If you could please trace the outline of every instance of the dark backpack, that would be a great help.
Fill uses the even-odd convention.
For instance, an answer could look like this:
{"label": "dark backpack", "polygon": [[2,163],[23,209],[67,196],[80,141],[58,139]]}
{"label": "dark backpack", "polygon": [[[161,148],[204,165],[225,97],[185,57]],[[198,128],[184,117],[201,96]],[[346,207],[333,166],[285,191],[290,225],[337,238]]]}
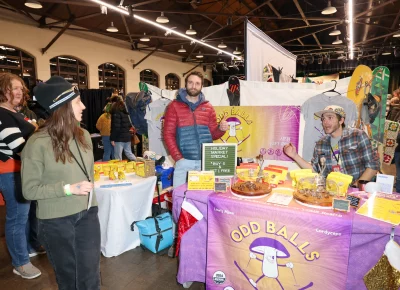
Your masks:
{"label": "dark backpack", "polygon": [[126,96],[126,103],[129,114],[132,122],[136,129],[138,134],[144,135],[148,136],[148,131],[147,122],[144,117],[146,113],[146,107],[152,102],[151,93],[150,91],[146,92],[141,90],[139,93],[128,93]]}

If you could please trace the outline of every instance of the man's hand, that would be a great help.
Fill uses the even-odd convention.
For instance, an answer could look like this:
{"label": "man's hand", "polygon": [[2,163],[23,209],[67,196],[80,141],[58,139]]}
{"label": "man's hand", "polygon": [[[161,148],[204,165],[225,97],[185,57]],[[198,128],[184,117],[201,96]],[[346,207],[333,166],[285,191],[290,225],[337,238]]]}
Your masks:
{"label": "man's hand", "polygon": [[115,142],[113,141],[111,141],[111,145],[114,146],[115,146]]}
{"label": "man's hand", "polygon": [[288,143],[290,144],[286,144],[283,148],[284,153],[291,158],[294,159],[297,154],[296,148],[294,147],[292,143]]}
{"label": "man's hand", "polygon": [[219,129],[222,131],[227,131],[229,129],[229,125],[227,121],[226,120],[226,115],[221,121],[219,125]]}

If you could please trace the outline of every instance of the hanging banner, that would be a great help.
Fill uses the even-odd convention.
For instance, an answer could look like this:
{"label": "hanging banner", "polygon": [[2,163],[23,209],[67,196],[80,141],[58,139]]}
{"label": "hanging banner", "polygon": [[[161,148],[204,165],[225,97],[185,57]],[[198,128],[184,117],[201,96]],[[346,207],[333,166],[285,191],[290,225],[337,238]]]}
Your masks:
{"label": "hanging banner", "polygon": [[217,115],[218,122],[225,118],[229,125],[229,128],[224,135],[220,139],[213,141],[219,143],[237,143],[238,147],[238,157],[256,157],[259,153],[261,148],[265,148],[267,153],[264,157],[265,160],[276,160],[293,161],[282,152],[283,146],[290,142],[297,148],[299,144],[300,106],[263,106],[257,107],[243,106],[235,107],[221,106],[219,107],[214,107]]}
{"label": "hanging banner", "polygon": [[234,197],[229,194],[214,194],[209,196],[208,211],[207,269],[206,276],[206,285],[208,290],[221,289],[324,289],[337,290],[346,288],[346,283],[351,234],[351,214],[302,207],[293,201],[289,207],[267,204],[264,199],[254,200],[246,200]]}

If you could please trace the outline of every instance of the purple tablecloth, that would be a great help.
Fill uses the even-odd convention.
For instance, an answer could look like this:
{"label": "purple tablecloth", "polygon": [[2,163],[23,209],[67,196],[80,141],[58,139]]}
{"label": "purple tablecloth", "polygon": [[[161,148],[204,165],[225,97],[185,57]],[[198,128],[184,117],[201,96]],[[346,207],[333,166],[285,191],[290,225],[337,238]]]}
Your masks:
{"label": "purple tablecloth", "polygon": [[[348,214],[352,217],[352,230],[346,290],[366,290],[363,280],[364,275],[376,264],[382,255],[386,244],[388,242],[391,231],[391,225],[356,214],[353,212]],[[196,223],[190,230],[186,232],[181,241],[180,258],[177,280],[181,284],[188,281],[206,282],[207,246],[207,232],[208,214],[207,207],[209,195],[213,193],[212,191],[186,191],[187,201],[196,206],[204,216],[202,220]],[[175,221],[178,220],[184,195],[187,188],[186,184],[174,189],[173,196],[173,213]],[[400,229],[396,228],[395,240],[400,244]],[[268,219],[268,212],[265,212],[265,218]],[[300,215],[302,213],[295,210],[296,214]]]}
{"label": "purple tablecloth", "polygon": [[[179,257],[179,267],[177,277],[177,281],[182,284],[188,281],[192,281],[205,282],[206,257],[207,237],[207,203],[209,194],[213,193],[213,191],[186,191],[186,200],[197,207],[203,215],[205,217],[192,226],[193,227],[184,234],[181,241]],[[180,186],[173,191],[173,216],[176,223],[178,221],[185,192],[187,189],[187,184],[185,184]]]}

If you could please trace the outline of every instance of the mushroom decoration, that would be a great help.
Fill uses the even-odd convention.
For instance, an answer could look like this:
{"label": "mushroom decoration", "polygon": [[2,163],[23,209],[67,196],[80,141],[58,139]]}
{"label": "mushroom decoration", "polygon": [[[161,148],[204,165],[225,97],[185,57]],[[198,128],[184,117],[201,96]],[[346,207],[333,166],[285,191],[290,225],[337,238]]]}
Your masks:
{"label": "mushroom decoration", "polygon": [[262,263],[263,261],[262,270],[264,276],[271,278],[277,278],[279,274],[278,273],[278,264],[276,258],[286,258],[291,257],[289,253],[282,243],[274,239],[268,238],[259,238],[254,240],[250,246],[250,251],[255,253],[262,254],[263,258]]}
{"label": "mushroom decoration", "polygon": [[230,129],[229,130],[229,135],[228,140],[229,138],[230,137],[234,137],[239,141],[236,136],[236,126],[241,124],[241,122],[238,118],[234,117],[230,117],[226,119],[226,121],[228,124]]}

